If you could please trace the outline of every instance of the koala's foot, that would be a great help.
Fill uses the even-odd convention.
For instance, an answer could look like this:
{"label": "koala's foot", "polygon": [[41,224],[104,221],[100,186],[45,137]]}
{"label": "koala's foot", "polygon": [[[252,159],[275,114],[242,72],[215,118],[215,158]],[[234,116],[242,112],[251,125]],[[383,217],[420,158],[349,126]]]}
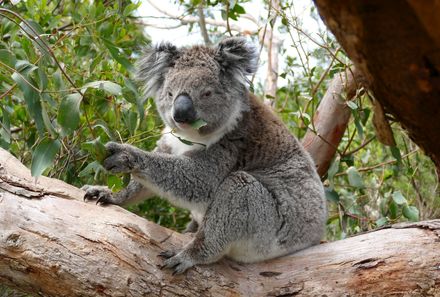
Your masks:
{"label": "koala's foot", "polygon": [[171,269],[173,270],[172,275],[184,273],[183,272],[195,265],[194,261],[189,256],[185,249],[178,253],[174,252],[176,251],[166,250],[168,251],[161,252],[158,256],[165,258],[164,263],[165,264],[161,266],[161,269],[166,268]]}
{"label": "koala's foot", "polygon": [[[159,254],[159,256],[165,258],[163,268],[168,268],[173,270],[173,275],[182,273],[195,265],[202,264],[208,264],[216,262],[225,254],[228,243],[227,239],[217,233],[208,226],[204,225],[197,232],[194,239],[181,250],[177,252],[173,251],[165,251]],[[217,231],[218,226],[215,226]]]}
{"label": "koala's foot", "polygon": [[86,201],[91,200],[96,200],[96,204],[115,204],[113,194],[111,190],[105,186],[84,185],[84,186],[80,188],[86,192],[83,198],[85,202]]}
{"label": "koala's foot", "polygon": [[103,162],[103,167],[108,171],[112,173],[130,173],[137,169],[140,165],[137,159],[138,159],[135,152],[135,148],[129,145],[121,144],[114,142],[109,142],[105,145],[107,152],[107,156]]}

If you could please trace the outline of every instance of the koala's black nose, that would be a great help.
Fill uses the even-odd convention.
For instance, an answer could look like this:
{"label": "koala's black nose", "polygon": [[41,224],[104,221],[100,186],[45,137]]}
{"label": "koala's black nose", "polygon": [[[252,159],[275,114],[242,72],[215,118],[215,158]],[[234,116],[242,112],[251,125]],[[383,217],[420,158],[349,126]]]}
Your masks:
{"label": "koala's black nose", "polygon": [[193,102],[189,96],[185,94],[181,94],[175,99],[174,104],[174,111],[173,116],[174,120],[178,123],[191,123],[195,121],[196,119],[196,112],[194,108]]}

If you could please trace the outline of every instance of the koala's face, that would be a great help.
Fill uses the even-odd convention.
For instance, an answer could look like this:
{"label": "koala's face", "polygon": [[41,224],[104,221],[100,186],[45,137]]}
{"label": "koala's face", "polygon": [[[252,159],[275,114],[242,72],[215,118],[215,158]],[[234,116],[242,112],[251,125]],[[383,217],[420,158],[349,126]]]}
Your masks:
{"label": "koala's face", "polygon": [[[140,61],[138,77],[144,82],[147,94],[154,96],[158,110],[165,124],[178,133],[191,139],[200,139],[196,136],[206,137],[223,134],[234,127],[242,112],[247,109],[247,84],[246,75],[252,74],[256,69],[256,49],[241,38],[230,38],[224,40],[216,47],[212,48],[200,46],[179,49],[169,44],[163,44],[152,50],[148,50],[144,58]],[[203,123],[204,125],[197,129],[193,123]]]}

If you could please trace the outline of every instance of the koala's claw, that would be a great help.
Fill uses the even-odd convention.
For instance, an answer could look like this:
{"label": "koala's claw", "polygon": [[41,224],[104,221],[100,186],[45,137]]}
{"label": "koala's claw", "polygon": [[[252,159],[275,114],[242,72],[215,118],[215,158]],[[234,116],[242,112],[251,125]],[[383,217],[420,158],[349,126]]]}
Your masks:
{"label": "koala's claw", "polygon": [[83,198],[84,201],[92,200],[96,200],[96,204],[113,204],[113,195],[111,191],[111,190],[104,186],[94,186],[86,185],[80,188],[86,192]]}
{"label": "koala's claw", "polygon": [[168,250],[164,251],[158,254],[158,257],[162,257],[163,258],[168,259],[176,255],[176,252],[171,250]]}
{"label": "koala's claw", "polygon": [[165,252],[161,252],[158,256],[165,258],[164,263],[160,268],[161,269],[166,268],[171,269],[173,270],[172,275],[179,274],[181,274],[194,265],[193,261],[186,256],[185,253],[181,252],[177,254],[173,251],[163,251]]}

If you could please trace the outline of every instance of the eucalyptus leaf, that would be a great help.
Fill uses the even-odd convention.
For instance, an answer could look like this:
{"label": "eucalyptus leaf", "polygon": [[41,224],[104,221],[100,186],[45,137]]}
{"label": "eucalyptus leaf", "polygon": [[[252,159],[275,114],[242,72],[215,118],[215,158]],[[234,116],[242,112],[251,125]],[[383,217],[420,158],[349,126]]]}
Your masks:
{"label": "eucalyptus leaf", "polygon": [[377,220],[376,219],[376,223],[377,227],[380,227],[386,225],[388,223],[388,219],[385,217],[383,217],[381,218]]}
{"label": "eucalyptus leaf", "polygon": [[0,60],[7,65],[13,68],[14,68],[16,63],[16,59],[14,55],[9,51],[5,49],[0,49]]}
{"label": "eucalyptus leaf", "polygon": [[94,141],[94,145],[95,151],[94,151],[96,159],[101,163],[103,162],[107,155],[107,151],[103,143],[98,139]]}
{"label": "eucalyptus leaf", "polygon": [[391,146],[390,149],[392,155],[396,160],[398,165],[399,163],[399,166],[402,162],[401,152],[400,151],[398,147],[396,146]]}
{"label": "eucalyptus leaf", "polygon": [[327,187],[325,187],[325,195],[328,201],[335,202],[333,203],[338,203],[340,199],[339,194],[333,189],[331,189]]}
{"label": "eucalyptus leaf", "polygon": [[28,76],[25,81],[24,76],[19,74],[15,72],[12,75],[13,80],[16,82],[20,89],[23,93],[24,99],[26,103],[27,109],[29,113],[34,120],[40,135],[43,135],[45,128],[44,123],[40,98],[40,94],[32,87],[30,85],[34,81]]}
{"label": "eucalyptus leaf", "polygon": [[101,80],[102,81],[96,81],[90,82],[81,87],[82,92],[85,92],[88,88],[101,89],[113,95],[120,95],[122,94],[122,90],[121,86],[115,83],[114,82]]}
{"label": "eucalyptus leaf", "polygon": [[66,96],[62,101],[59,108],[58,113],[57,121],[61,126],[63,130],[63,135],[68,135],[78,128],[80,120],[80,104],[82,99],[82,95],[78,93],[74,93]]}
{"label": "eucalyptus leaf", "polygon": [[405,197],[404,197],[400,191],[397,191],[392,194],[392,196],[393,200],[396,204],[401,205],[407,204],[407,201]]}
{"label": "eucalyptus leaf", "polygon": [[389,217],[393,220],[397,218],[398,214],[398,205],[393,201],[395,200],[391,200],[389,204],[389,208],[388,209],[389,213]]}
{"label": "eucalyptus leaf", "polygon": [[358,108],[357,104],[353,101],[347,101],[346,103],[349,108],[353,110],[359,109]]}
{"label": "eucalyptus leaf", "polygon": [[56,139],[54,140],[46,138],[38,144],[32,154],[31,171],[32,176],[37,177],[41,175],[44,171],[46,169],[52,164],[61,146],[60,140]]}
{"label": "eucalyptus leaf", "polygon": [[84,177],[100,171],[104,170],[103,166],[97,161],[92,161],[94,162],[89,163],[84,169],[79,172],[78,176],[80,177]]}
{"label": "eucalyptus leaf", "polygon": [[402,214],[408,219],[412,221],[418,221],[419,219],[419,211],[415,206],[411,206],[405,205],[404,206],[402,210]]}
{"label": "eucalyptus leaf", "polygon": [[199,119],[194,122],[190,124],[192,128],[197,130],[207,125],[207,121],[206,123],[203,119]]}
{"label": "eucalyptus leaf", "polygon": [[121,49],[117,47],[111,42],[110,41],[103,38],[104,42],[105,47],[106,46],[110,53],[113,58],[126,69],[130,72],[134,72],[134,68],[132,64],[122,53]]}
{"label": "eucalyptus leaf", "polygon": [[348,180],[350,185],[356,188],[364,188],[364,184],[361,176],[357,170],[354,166],[352,166],[347,169]]}
{"label": "eucalyptus leaf", "polygon": [[180,137],[176,135],[173,136],[177,137],[178,140],[187,145],[188,145],[192,146],[193,144],[193,142],[187,140]]}

